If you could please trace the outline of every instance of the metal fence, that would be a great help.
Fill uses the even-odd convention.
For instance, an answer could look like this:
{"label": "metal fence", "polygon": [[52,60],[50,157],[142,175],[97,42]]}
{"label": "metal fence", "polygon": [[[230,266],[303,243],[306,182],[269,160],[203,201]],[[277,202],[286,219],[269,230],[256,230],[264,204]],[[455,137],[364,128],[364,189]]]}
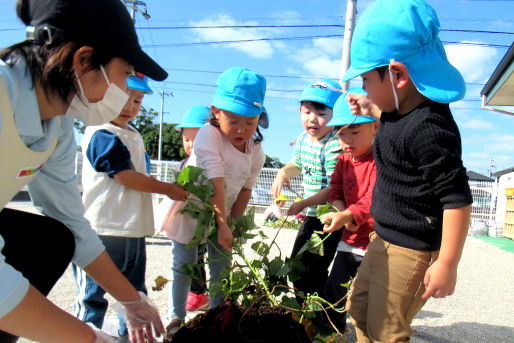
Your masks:
{"label": "metal fence", "polygon": [[[256,184],[252,191],[252,195],[249,204],[253,206],[262,207],[266,207],[273,203],[273,199],[271,192],[271,186],[278,170],[273,168],[263,168],[260,173]],[[163,161],[151,160],[151,175],[162,181],[171,182],[175,181],[175,176],[174,172],[177,168],[180,162],[170,161]],[[288,199],[285,206],[286,208],[294,201],[296,197],[302,193],[302,178],[301,175],[290,180],[292,190],[283,189],[283,192]],[[162,196],[160,195],[155,195],[157,201],[159,201]]]}
{"label": "metal fence", "polygon": [[[494,182],[469,180],[473,198],[472,212],[471,216],[472,226],[477,227],[482,226],[487,227],[494,225],[496,212],[494,191]],[[253,189],[249,205],[259,207],[267,207],[272,203],[271,186],[278,170],[273,168],[263,168]],[[151,175],[162,181],[173,182],[175,178],[174,172],[177,168],[180,162],[172,161],[163,161],[151,160]],[[282,189],[288,199],[284,207],[288,208],[298,195],[302,195],[302,179],[301,175],[290,180],[292,190]],[[82,163],[82,157],[81,153],[77,153],[77,171],[79,183]],[[163,195],[154,195],[154,201],[159,202]]]}

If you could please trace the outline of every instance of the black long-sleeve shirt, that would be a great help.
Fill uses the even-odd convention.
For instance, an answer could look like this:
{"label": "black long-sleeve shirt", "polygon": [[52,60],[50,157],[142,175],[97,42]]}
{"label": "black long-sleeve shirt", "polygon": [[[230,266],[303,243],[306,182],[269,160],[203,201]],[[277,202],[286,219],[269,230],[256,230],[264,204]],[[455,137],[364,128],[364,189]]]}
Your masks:
{"label": "black long-sleeve shirt", "polygon": [[465,169],[461,159],[462,149],[459,131],[450,111],[448,104],[442,104],[427,100],[409,113],[402,115],[395,113],[382,113],[379,127],[374,142],[374,152],[377,174],[372,200],[371,213],[375,221],[375,230],[382,239],[397,245],[418,250],[434,251],[439,249],[441,244],[443,210],[463,207],[472,203],[472,198]]}

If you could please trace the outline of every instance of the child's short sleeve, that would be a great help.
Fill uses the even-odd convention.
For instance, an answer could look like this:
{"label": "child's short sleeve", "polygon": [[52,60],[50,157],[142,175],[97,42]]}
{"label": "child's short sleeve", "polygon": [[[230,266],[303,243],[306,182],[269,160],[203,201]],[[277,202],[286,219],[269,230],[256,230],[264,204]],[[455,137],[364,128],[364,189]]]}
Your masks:
{"label": "child's short sleeve", "polygon": [[96,172],[106,172],[111,179],[116,173],[125,170],[132,169],[130,159],[130,153],[126,147],[116,135],[105,130],[98,130],[93,135],[86,152],[86,155],[89,161]]}

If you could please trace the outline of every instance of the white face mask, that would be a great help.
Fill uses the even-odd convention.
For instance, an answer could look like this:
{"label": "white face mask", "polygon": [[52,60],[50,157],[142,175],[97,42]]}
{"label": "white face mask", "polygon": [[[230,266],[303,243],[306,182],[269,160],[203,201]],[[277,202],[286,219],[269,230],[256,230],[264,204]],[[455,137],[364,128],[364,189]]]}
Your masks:
{"label": "white face mask", "polygon": [[[395,107],[398,112],[399,109],[399,102],[398,97],[394,84],[393,79],[393,75],[391,70],[391,66],[389,64],[388,72],[389,70],[389,75],[392,87],[394,99],[395,101]],[[394,59],[392,59],[391,58],[390,63],[394,63]]]}
{"label": "white face mask", "polygon": [[80,94],[75,94],[70,105],[65,114],[66,117],[76,118],[78,120],[83,122],[86,126],[93,125],[100,125],[108,122],[116,118],[121,112],[129,98],[129,95],[113,83],[110,82],[104,69],[103,66],[100,66],[103,75],[108,85],[109,85],[102,99],[98,102],[92,103],[86,98],[83,88],[77,73],[75,72],[77,78],[77,82],[80,90]]}

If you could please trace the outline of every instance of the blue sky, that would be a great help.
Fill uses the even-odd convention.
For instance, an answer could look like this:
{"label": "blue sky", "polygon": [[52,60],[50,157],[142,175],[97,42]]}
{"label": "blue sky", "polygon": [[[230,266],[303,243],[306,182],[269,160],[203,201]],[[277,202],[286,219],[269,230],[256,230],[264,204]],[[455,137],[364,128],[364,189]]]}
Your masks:
{"label": "blue sky", "polygon": [[[174,95],[164,96],[164,122],[179,122],[187,110],[194,105],[210,105],[216,80],[220,73],[228,68],[236,66],[246,67],[267,77],[267,90],[265,104],[270,116],[270,128],[262,131],[264,138],[263,146],[266,154],[278,158],[284,163],[289,161],[293,150],[290,144],[303,129],[299,117],[297,100],[303,88],[313,79],[321,77],[339,78],[344,28],[329,25],[343,25],[346,12],[346,1],[324,0],[279,1],[191,0],[187,1],[147,0],[147,8],[152,20],[145,20],[140,13],[136,13],[136,25],[140,43],[146,52],[159,62],[171,74],[165,82],[150,82],[155,94],[144,98],[144,106],[160,111],[162,98],[157,92],[164,91]],[[467,83],[467,94],[464,100],[452,105],[452,111],[461,131],[464,164],[469,169],[487,175],[491,157],[493,161],[493,172],[514,166],[514,117],[481,109],[480,91],[514,40],[514,1],[428,0],[438,13],[442,28],[441,37],[450,60],[462,73]],[[15,14],[14,1],[0,1],[0,48],[25,39],[23,26]],[[218,43],[222,41],[254,40],[263,38],[286,38],[277,40],[260,40],[242,43]],[[371,1],[357,0],[358,16]],[[460,30],[506,32],[511,34],[445,31]],[[240,26],[214,29],[198,28],[206,26]],[[359,86],[361,82],[357,80],[350,86]],[[307,25],[317,27],[286,27]],[[251,28],[241,26],[269,26]]]}

